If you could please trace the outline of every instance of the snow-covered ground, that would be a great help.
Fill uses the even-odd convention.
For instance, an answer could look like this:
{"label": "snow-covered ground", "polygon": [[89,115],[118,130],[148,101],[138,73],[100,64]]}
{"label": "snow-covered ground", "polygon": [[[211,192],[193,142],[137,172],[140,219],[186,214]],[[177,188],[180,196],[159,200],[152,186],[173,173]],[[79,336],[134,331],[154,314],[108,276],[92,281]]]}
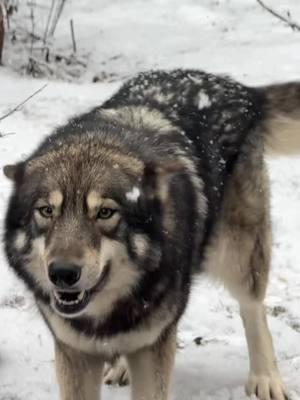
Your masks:
{"label": "snow-covered ground", "polygon": [[[300,80],[300,33],[293,31],[261,9],[254,0],[184,0],[104,0],[74,1],[69,0],[56,34],[56,45],[67,51],[70,40],[66,21],[73,17],[75,23],[79,54],[86,56],[87,68],[76,82],[49,81],[48,86],[19,111],[0,122],[0,134],[10,134],[0,138],[0,166],[16,161],[29,152],[53,127],[72,115],[102,102],[120,85],[121,78],[147,68],[193,67],[230,74],[248,84],[262,84],[274,81]],[[182,349],[178,350],[173,396],[174,400],[245,400],[243,388],[248,368],[246,345],[236,303],[222,289],[203,279],[195,284],[189,307],[179,327]],[[300,263],[298,252],[300,233],[300,158],[268,160],[272,184],[273,248],[273,269],[266,302],[269,313],[269,320],[281,370],[293,400],[300,400]],[[0,400],[50,400],[59,399],[54,371],[52,340],[34,305],[30,295],[11,273],[1,251],[0,259]],[[44,84],[46,80],[35,80],[19,76],[9,68],[12,62],[17,70],[19,55],[10,49],[6,49],[8,67],[0,67],[0,116]],[[300,21],[300,0],[286,0],[281,3],[268,1],[281,12],[290,11],[294,19]],[[9,183],[1,174],[0,181],[0,219],[2,224],[10,187]],[[122,400],[128,397],[128,388],[104,388],[103,399]],[[91,80],[97,74],[103,76],[103,72],[115,75],[114,82],[92,84]],[[194,343],[195,337],[203,338],[201,346]]]}

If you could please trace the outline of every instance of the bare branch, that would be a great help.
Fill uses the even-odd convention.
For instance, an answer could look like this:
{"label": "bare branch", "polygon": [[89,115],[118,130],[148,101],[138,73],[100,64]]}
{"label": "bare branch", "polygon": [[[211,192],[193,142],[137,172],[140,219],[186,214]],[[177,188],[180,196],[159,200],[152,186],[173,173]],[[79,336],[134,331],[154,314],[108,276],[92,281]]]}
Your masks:
{"label": "bare branch", "polygon": [[[288,25],[294,30],[300,31],[300,25],[290,19],[283,16],[268,6],[264,4],[262,0],[256,0],[260,6],[277,18],[282,21],[286,24]],[[290,17],[290,14],[287,15]]]}
{"label": "bare branch", "polygon": [[0,2],[0,64],[2,64],[2,54],[4,42],[5,29],[4,26],[4,17],[2,9],[2,6]]}
{"label": "bare branch", "polygon": [[43,90],[44,90],[47,85],[47,83],[37,90],[23,101],[12,109],[2,116],[0,117],[0,121],[1,121],[8,117],[15,112],[20,111],[24,105],[26,103],[35,96]]}
{"label": "bare branch", "polygon": [[53,16],[52,26],[50,30],[49,29],[49,34],[50,36],[54,36],[54,35],[57,25],[62,13],[66,0],[61,0],[60,4],[58,5],[56,9],[56,13],[54,17]]}
{"label": "bare branch", "polygon": [[71,36],[72,38],[73,52],[76,53],[77,49],[75,36],[74,27],[73,19],[71,19],[70,22]]}
{"label": "bare branch", "polygon": [[31,39],[30,54],[34,53],[33,52],[33,48],[35,39],[35,18],[34,11],[36,6],[35,1],[31,1],[33,2],[29,3],[30,8],[30,12],[31,28]]}
{"label": "bare branch", "polygon": [[44,34],[43,42],[45,47],[46,43],[48,35],[50,23],[52,16],[54,10],[55,0],[52,0],[51,6],[49,12],[47,21]]}
{"label": "bare branch", "polygon": [[0,138],[2,138],[8,136],[14,135],[17,133],[13,132],[8,132],[6,133],[0,132]]}

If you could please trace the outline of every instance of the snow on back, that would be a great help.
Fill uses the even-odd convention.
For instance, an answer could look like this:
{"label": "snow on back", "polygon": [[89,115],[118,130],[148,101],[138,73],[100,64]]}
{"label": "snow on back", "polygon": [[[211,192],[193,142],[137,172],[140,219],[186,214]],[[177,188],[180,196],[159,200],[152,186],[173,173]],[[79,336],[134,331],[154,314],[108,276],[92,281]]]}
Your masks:
{"label": "snow on back", "polygon": [[211,101],[209,97],[204,91],[200,91],[199,93],[198,104],[198,109],[201,109],[206,108],[211,106]]}
{"label": "snow on back", "polygon": [[133,187],[133,189],[129,192],[126,193],[126,196],[127,200],[134,202],[138,202],[137,201],[140,196],[140,191],[137,187]]}

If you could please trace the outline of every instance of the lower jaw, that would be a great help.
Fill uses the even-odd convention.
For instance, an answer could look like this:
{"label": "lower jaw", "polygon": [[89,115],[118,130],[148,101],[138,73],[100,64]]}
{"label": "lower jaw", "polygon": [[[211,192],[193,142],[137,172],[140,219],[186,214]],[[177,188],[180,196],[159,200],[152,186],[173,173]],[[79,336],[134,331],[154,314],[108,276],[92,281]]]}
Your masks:
{"label": "lower jaw", "polygon": [[83,297],[81,301],[75,304],[69,303],[71,304],[63,304],[57,300],[56,296],[54,294],[53,296],[53,300],[52,305],[54,309],[55,312],[67,318],[73,318],[77,316],[83,312],[87,306],[90,300],[90,295],[89,291],[84,291]]}

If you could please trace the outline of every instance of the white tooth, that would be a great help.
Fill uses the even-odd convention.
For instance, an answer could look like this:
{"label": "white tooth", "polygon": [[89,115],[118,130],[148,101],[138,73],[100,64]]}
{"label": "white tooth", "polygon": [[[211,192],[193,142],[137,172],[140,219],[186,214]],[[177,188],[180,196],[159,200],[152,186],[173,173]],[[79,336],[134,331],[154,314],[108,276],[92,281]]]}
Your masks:
{"label": "white tooth", "polygon": [[78,295],[78,301],[81,301],[84,297],[85,292],[83,291],[79,293],[81,294]]}
{"label": "white tooth", "polygon": [[57,292],[54,291],[54,296],[56,299],[56,300],[60,301],[60,298]]}
{"label": "white tooth", "polygon": [[73,301],[67,302],[69,301],[62,301],[61,303],[65,305],[72,305],[75,303]]}

